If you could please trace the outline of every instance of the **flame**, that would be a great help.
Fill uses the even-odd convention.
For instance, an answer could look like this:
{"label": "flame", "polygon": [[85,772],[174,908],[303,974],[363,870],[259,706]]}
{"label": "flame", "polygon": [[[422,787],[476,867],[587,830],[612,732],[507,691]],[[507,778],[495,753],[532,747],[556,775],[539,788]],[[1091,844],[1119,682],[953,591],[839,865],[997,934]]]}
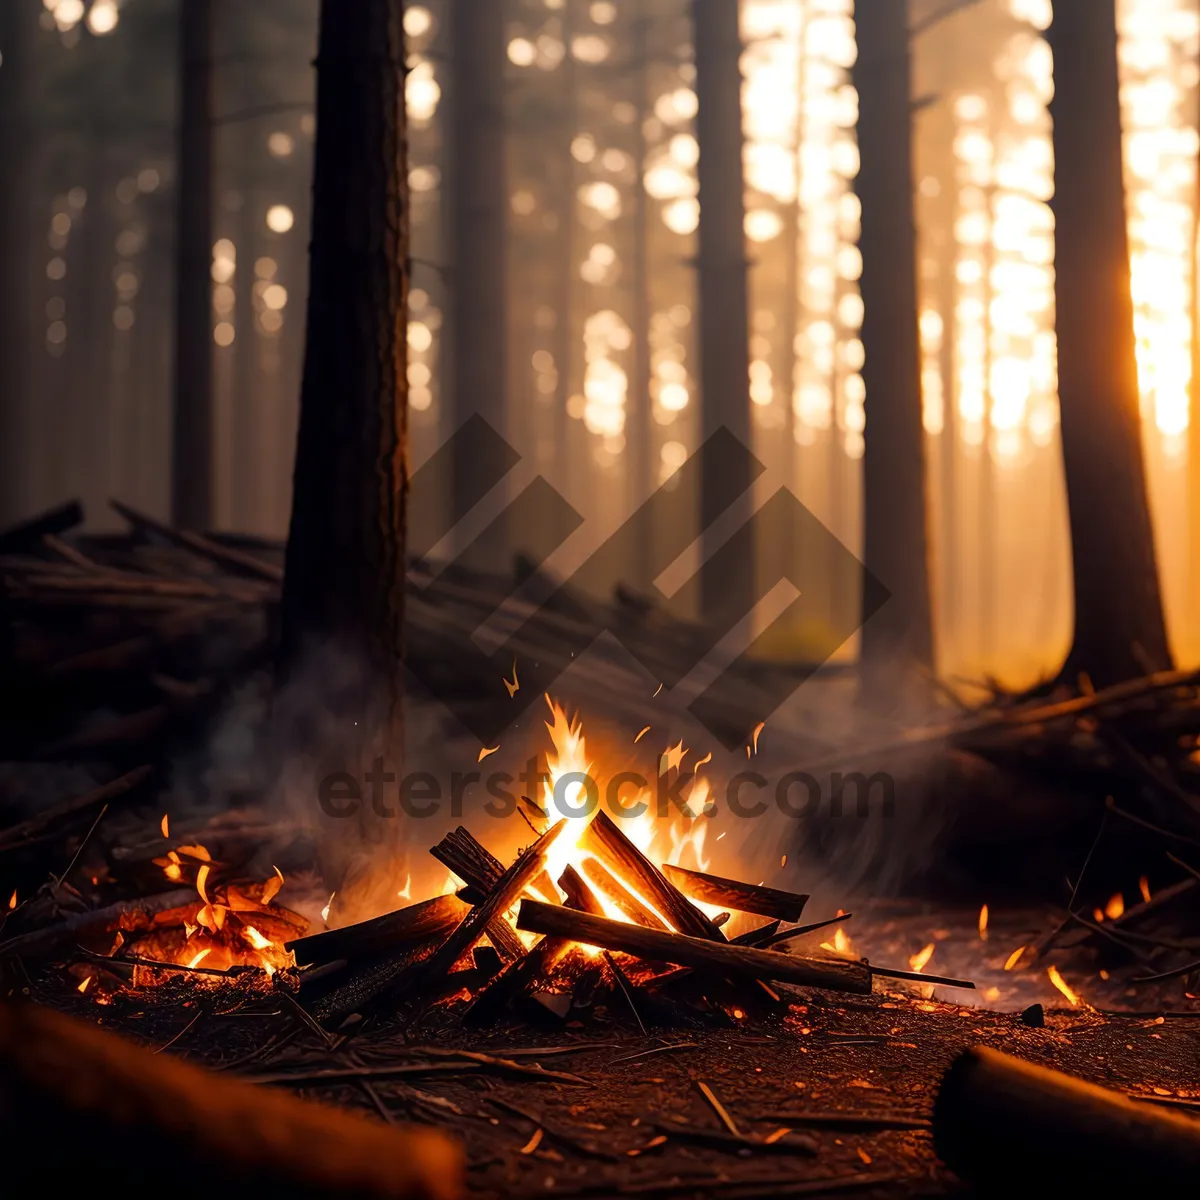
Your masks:
{"label": "flame", "polygon": [[326,904],[321,911],[321,916],[324,923],[328,924],[330,912],[332,907],[333,901],[336,895],[336,891],[330,894],[330,897]]}
{"label": "flame", "polygon": [[1009,971],[1013,970],[1021,958],[1025,951],[1026,945],[1021,945],[1011,953],[1004,965],[1004,970]]}
{"label": "flame", "polygon": [[492,747],[482,747],[478,753],[477,762],[481,762],[486,758],[495,753],[501,748],[497,745]]}
{"label": "flame", "polygon": [[411,896],[412,878],[411,873],[409,873],[403,888],[399,889],[397,894],[399,899],[411,900]]}
{"label": "flame", "polygon": [[258,930],[253,926],[247,924],[242,931],[242,936],[255,950],[264,950],[272,947],[273,943]]}
{"label": "flame", "polygon": [[988,934],[988,925],[989,911],[988,906],[985,902],[981,908],[978,920],[978,931],[981,939],[987,940]]}
{"label": "flame", "polygon": [[9,911],[11,911],[16,909],[18,902],[18,894],[17,889],[14,888],[8,904]]}
{"label": "flame", "polygon": [[165,839],[170,836],[169,831],[169,814],[164,814],[161,821],[161,829],[162,835]]}
{"label": "flame", "polygon": [[1081,999],[1064,980],[1055,966],[1051,965],[1047,972],[1049,980],[1053,985],[1068,1001],[1072,1007],[1079,1007]]}
{"label": "flame", "polygon": [[758,751],[758,741],[761,733],[765,726],[765,721],[760,721],[755,727],[752,734],[752,749],[755,755]]}
{"label": "flame", "polygon": [[832,942],[821,942],[821,948],[843,955],[849,955],[853,954],[852,944],[843,927],[839,926],[835,931]]}
{"label": "flame", "polygon": [[274,876],[265,883],[260,903],[265,907],[269,905],[283,886],[285,881],[282,873],[277,866],[273,866]]}
{"label": "flame", "polygon": [[191,968],[198,967],[201,963],[211,952],[212,947],[206,947],[194,955],[185,965]]}
{"label": "flame", "polygon": [[1109,900],[1104,910],[1105,915],[1110,919],[1115,920],[1122,916],[1125,910],[1124,899],[1122,893],[1116,892]]}
{"label": "flame", "polygon": [[86,992],[89,986],[92,982],[93,977],[89,975],[84,978],[77,988],[78,992],[82,994]]}
{"label": "flame", "polygon": [[935,943],[929,943],[918,952],[910,957],[909,961],[910,969],[914,972],[922,972],[934,953],[935,947]]}

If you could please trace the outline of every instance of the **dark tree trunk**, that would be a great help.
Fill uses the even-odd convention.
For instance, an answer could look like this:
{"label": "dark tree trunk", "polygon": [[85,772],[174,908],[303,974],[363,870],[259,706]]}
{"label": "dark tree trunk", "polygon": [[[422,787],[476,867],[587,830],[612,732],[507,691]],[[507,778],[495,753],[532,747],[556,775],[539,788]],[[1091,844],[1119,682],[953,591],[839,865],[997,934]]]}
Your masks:
{"label": "dark tree trunk", "polygon": [[[314,749],[333,769],[359,772],[377,755],[387,758],[401,751],[401,675],[407,435],[406,332],[409,215],[404,97],[404,45],[401,0],[322,0],[317,61],[317,117],[306,338],[291,519],[282,605],[281,677],[285,685],[277,707],[313,729]],[[392,842],[399,820],[377,820],[369,803],[361,804],[357,822],[334,822],[339,831],[354,823],[365,841]],[[355,871],[355,839],[330,835],[325,874]]]}
{"label": "dark tree trunk", "polygon": [[863,679],[872,686],[882,675],[906,677],[912,664],[931,665],[933,656],[927,544],[927,512],[917,296],[915,223],[912,185],[910,73],[906,2],[899,0],[855,0],[858,55],[853,74],[859,97],[858,137],[861,163],[856,185],[862,208],[861,229],[864,367],[867,401],[863,467],[864,563],[892,595],[862,629]]}
{"label": "dark tree trunk", "polygon": [[172,518],[177,526],[200,530],[210,527],[213,507],[213,452],[211,270],[213,239],[213,139],[212,80],[214,33],[214,0],[191,0],[180,7],[180,89],[177,152],[177,211]]}
{"label": "dark tree trunk", "polygon": [[1085,670],[1098,688],[1170,665],[1142,456],[1138,390],[1123,179],[1115,0],[1054,0],[1050,39],[1054,54],[1055,95],[1050,109],[1054,121],[1057,333],[1061,429],[1072,546],[1075,604],[1075,640],[1064,670],[1071,678]]}
{"label": "dark tree trunk", "polygon": [[35,332],[32,323],[33,299],[30,294],[32,238],[30,225],[31,105],[29,94],[33,73],[31,64],[40,5],[36,0],[6,0],[0,7],[0,157],[5,181],[0,186],[0,528],[19,519],[27,503],[25,480],[29,444],[27,412],[30,359]]}
{"label": "dark tree trunk", "polygon": [[[749,403],[749,336],[744,222],[743,139],[741,97],[739,6],[737,0],[692,0],[698,109],[694,125],[700,153],[697,168],[700,210],[697,251],[699,321],[697,327],[702,440],[725,426],[746,448],[751,446]],[[701,570],[703,617],[746,610],[753,594],[753,563],[746,538],[747,558],[732,571]],[[706,533],[722,511],[719,480],[702,479],[699,510],[701,533]],[[737,508],[749,514],[749,494]]]}
{"label": "dark tree trunk", "polygon": [[[504,93],[507,36],[503,4],[495,0],[448,0],[451,55],[450,68],[447,194],[450,256],[452,261],[448,372],[452,429],[460,426],[476,412],[504,437],[508,433],[507,224],[507,186]],[[506,565],[509,546],[497,544],[487,566]],[[461,479],[454,484],[458,496],[471,482]]]}

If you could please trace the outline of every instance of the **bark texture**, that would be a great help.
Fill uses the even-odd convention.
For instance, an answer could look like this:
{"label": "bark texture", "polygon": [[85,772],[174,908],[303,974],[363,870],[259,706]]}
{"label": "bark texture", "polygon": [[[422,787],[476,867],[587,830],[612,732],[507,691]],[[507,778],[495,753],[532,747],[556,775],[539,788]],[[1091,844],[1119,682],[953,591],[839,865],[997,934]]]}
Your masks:
{"label": "bark texture", "polygon": [[172,516],[177,527],[199,530],[209,528],[213,513],[213,448],[211,270],[213,239],[213,58],[215,10],[213,0],[191,0],[180,7],[180,92],[177,141],[176,270]]}
{"label": "bark texture", "polygon": [[[751,447],[749,404],[749,349],[741,94],[739,8],[737,0],[692,0],[698,109],[694,126],[699,148],[697,171],[700,210],[697,251],[698,345],[702,436],[706,440],[724,426],[745,446]],[[743,539],[746,553],[733,571],[701,570],[703,618],[717,620],[722,613],[743,613],[752,601],[754,565],[750,539]],[[700,529],[706,533],[724,509],[719,499],[720,483],[707,477],[701,482]],[[749,516],[749,498],[734,507]]]}
{"label": "bark texture", "polygon": [[1054,125],[1058,369],[1062,438],[1072,549],[1075,601],[1075,638],[1064,671],[1071,678],[1085,670],[1098,688],[1170,665],[1143,462],[1122,162],[1115,0],[1054,0],[1050,40],[1054,55],[1055,93],[1051,108]]}
{"label": "bark texture", "polygon": [[[401,687],[407,432],[406,341],[408,206],[402,11],[400,0],[324,0],[321,9],[317,66],[317,117],[307,326],[292,509],[281,614],[281,710],[296,720],[290,734],[334,769],[362,776],[375,757],[384,757],[393,771],[402,750]],[[356,826],[367,842],[394,842],[398,824],[364,802],[356,810],[357,820],[336,822],[330,835],[326,875],[352,870],[345,827]]]}
{"label": "bark texture", "polygon": [[866,394],[865,448],[863,461],[864,563],[892,595],[862,629],[863,680],[870,685],[906,672],[913,665],[931,666],[933,655],[928,561],[925,456],[921,387],[912,166],[910,79],[906,0],[855,0],[858,55],[853,74],[859,97],[858,135],[861,161],[856,187],[862,208],[861,230],[864,367]]}

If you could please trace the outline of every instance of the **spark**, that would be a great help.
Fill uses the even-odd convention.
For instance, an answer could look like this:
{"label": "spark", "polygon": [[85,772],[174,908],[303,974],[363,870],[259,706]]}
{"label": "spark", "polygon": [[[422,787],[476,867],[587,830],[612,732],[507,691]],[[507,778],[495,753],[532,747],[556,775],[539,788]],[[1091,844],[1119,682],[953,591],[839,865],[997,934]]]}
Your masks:
{"label": "spark", "polygon": [[656,690],[653,694],[652,698],[657,697],[662,690],[663,684],[660,682]]}
{"label": "spark", "polygon": [[517,671],[517,666],[515,657],[513,661],[512,678],[511,683],[506,677],[502,680],[510,698],[514,697],[520,686]]}
{"label": "spark", "polygon": [[206,947],[193,956],[191,960],[185,965],[190,968],[194,968],[200,965],[204,958],[208,956],[211,952],[211,947]]}
{"label": "spark", "polygon": [[331,909],[334,898],[336,895],[336,891],[331,894],[327,903],[321,911],[321,916],[324,923],[328,924]]}
{"label": "spark", "polygon": [[1115,920],[1122,916],[1125,910],[1124,899],[1122,893],[1117,892],[1109,899],[1104,911],[1106,916],[1110,919]]}
{"label": "spark", "polygon": [[86,992],[92,981],[92,976],[86,976],[77,988],[78,992],[82,994]]}
{"label": "spark", "polygon": [[759,736],[765,726],[765,721],[760,721],[754,728],[752,736],[752,743],[753,753],[757,755]]}
{"label": "spark", "polygon": [[538,1126],[524,1147],[518,1152],[523,1155],[531,1155],[537,1148],[540,1144],[544,1136],[544,1132],[542,1128]]}
{"label": "spark", "polygon": [[197,877],[197,890],[200,897],[206,905],[211,907],[211,903],[206,892],[207,879],[211,869],[208,863],[204,863],[199,869]]}
{"label": "spark", "polygon": [[786,853],[781,856],[781,867],[786,867],[787,863],[787,855]]}
{"label": "spark", "polygon": [[1082,1000],[1070,987],[1063,978],[1055,966],[1051,965],[1048,969],[1048,978],[1053,985],[1068,1001],[1072,1007],[1078,1007]]}
{"label": "spark", "polygon": [[978,931],[981,939],[987,940],[988,936],[988,927],[989,911],[988,906],[985,902],[981,908],[978,920]]}
{"label": "spark", "polygon": [[650,731],[651,726],[647,725],[637,734],[633,740],[634,744],[637,744],[646,733]]}
{"label": "spark", "polygon": [[10,911],[15,910],[18,903],[18,894],[17,889],[14,889],[9,901],[8,907]]}
{"label": "spark", "polygon": [[170,836],[169,831],[169,814],[164,814],[161,821],[161,829],[162,835],[165,839]]}
{"label": "spark", "polygon": [[405,884],[397,893],[398,898],[409,900],[411,899],[411,893],[412,881],[411,872],[407,876]]}
{"label": "spark", "polygon": [[495,746],[491,747],[482,747],[479,752],[477,759],[477,762],[481,762],[489,756],[497,752],[500,748],[499,743]]}
{"label": "spark", "polygon": [[1150,903],[1151,899],[1151,891],[1148,879],[1144,874],[1138,881],[1139,890],[1144,903]]}
{"label": "spark", "polygon": [[1013,951],[1005,962],[1004,967],[1004,971],[1012,971],[1026,950],[1026,946],[1023,944]]}
{"label": "spark", "polygon": [[909,961],[910,969],[915,972],[922,972],[934,953],[935,947],[935,943],[929,943],[918,952],[910,957]]}

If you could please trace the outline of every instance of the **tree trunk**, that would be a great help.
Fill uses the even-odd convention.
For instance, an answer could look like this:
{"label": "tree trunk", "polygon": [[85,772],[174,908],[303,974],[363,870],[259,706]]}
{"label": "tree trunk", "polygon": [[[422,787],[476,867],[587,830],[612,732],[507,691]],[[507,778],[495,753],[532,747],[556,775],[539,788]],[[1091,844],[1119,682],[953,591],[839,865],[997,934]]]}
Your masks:
{"label": "tree trunk", "polygon": [[213,143],[212,68],[214,37],[214,0],[193,0],[180,7],[180,105],[178,119],[176,210],[177,214],[172,519],[180,527],[202,530],[210,526],[213,506],[213,448],[211,275],[213,236]]}
{"label": "tree trunk", "polygon": [[[692,0],[698,109],[694,125],[700,153],[697,170],[700,211],[697,248],[699,321],[697,327],[702,441],[725,427],[748,449],[751,444],[749,405],[749,332],[744,221],[743,142],[741,98],[739,7],[737,0]],[[754,567],[749,539],[742,539],[747,556],[733,571],[701,569],[702,618],[717,620],[720,614],[744,612],[753,602]],[[718,497],[720,482],[709,477],[701,481],[699,516],[706,558],[715,547],[706,535],[723,510]],[[749,492],[736,508],[747,517],[751,508]]]}
{"label": "tree trunk", "polygon": [[[507,183],[504,98],[504,81],[507,43],[504,5],[496,0],[449,0],[448,13],[451,46],[447,199],[452,270],[450,295],[450,354],[447,360],[452,429],[457,428],[478,412],[502,437],[508,434],[507,225]],[[473,565],[507,569],[511,546],[501,539],[490,548],[488,562]],[[456,498],[470,488],[470,480],[455,480]],[[452,511],[462,511],[457,500]]]}
{"label": "tree trunk", "polygon": [[[306,336],[291,520],[282,603],[280,713],[295,724],[283,733],[302,739],[289,748],[315,751],[319,766],[358,774],[379,755],[393,771],[402,746],[401,675],[407,432],[406,329],[409,231],[402,11],[400,0],[322,0],[317,61],[317,117]],[[359,873],[365,843],[395,844],[400,821],[386,817],[365,800],[352,821],[334,821],[321,848],[329,885],[349,888],[357,879],[364,897],[380,889]]]}
{"label": "tree trunk", "polygon": [[1075,636],[1064,672],[1071,679],[1084,670],[1097,687],[1170,666],[1141,447],[1139,404],[1122,165],[1115,0],[1054,0],[1050,40],[1054,55],[1055,92],[1050,111],[1054,122],[1057,334],[1061,429],[1072,548],[1075,602]]}
{"label": "tree trunk", "polygon": [[853,75],[859,98],[860,169],[855,186],[862,205],[861,228],[864,372],[867,401],[863,465],[864,563],[892,595],[862,629],[863,682],[873,690],[883,677],[906,679],[913,664],[929,667],[933,659],[927,540],[926,491],[917,298],[915,223],[912,180],[910,70],[906,3],[901,0],[855,0],[858,53]]}
{"label": "tree trunk", "polygon": [[0,7],[0,163],[4,164],[4,185],[0,187],[0,529],[18,520],[28,503],[25,482],[29,444],[27,411],[29,366],[35,333],[32,320],[33,299],[30,293],[31,270],[30,169],[32,59],[40,5],[34,0],[6,0]]}

